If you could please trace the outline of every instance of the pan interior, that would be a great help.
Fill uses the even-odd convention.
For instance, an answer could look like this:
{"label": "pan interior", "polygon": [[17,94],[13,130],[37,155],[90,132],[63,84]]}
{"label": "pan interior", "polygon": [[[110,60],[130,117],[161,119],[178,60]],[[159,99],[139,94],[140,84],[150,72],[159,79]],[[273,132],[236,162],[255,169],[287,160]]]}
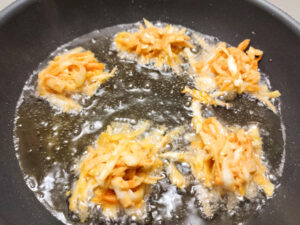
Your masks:
{"label": "pan interior", "polygon": [[[127,121],[134,124],[139,120],[149,120],[156,124],[163,124],[171,128],[181,125],[189,126],[192,116],[189,106],[191,100],[180,93],[184,86],[192,84],[192,80],[186,75],[179,76],[170,71],[163,72],[151,67],[140,65],[133,61],[122,60],[117,56],[117,52],[111,49],[114,34],[120,31],[136,28],[138,24],[130,24],[110,27],[82,36],[59,48],[49,56],[31,76],[24,87],[17,106],[15,121],[15,134],[14,138],[17,157],[23,172],[26,183],[43,205],[57,218],[67,224],[78,224],[78,218],[68,210],[68,200],[65,194],[71,187],[76,178],[73,171],[74,165],[86,150],[86,146],[94,143],[101,132],[113,121]],[[92,51],[98,59],[106,65],[106,69],[110,71],[117,65],[117,70],[115,76],[103,84],[91,99],[80,99],[84,109],[80,114],[61,113],[49,106],[47,102],[36,97],[37,73],[44,68],[49,60],[66,49],[71,49],[79,46]],[[170,185],[169,180],[165,179],[153,186],[153,194],[149,199],[149,206],[146,219],[141,223],[150,224],[199,224],[238,223],[246,220],[249,216],[260,211],[265,202],[264,196],[252,202],[246,200],[235,210],[230,213],[225,213],[222,206],[214,219],[208,220],[203,217],[199,203],[195,197],[192,186],[185,191],[181,191]],[[280,116],[276,115],[256,100],[250,98],[244,94],[232,101],[233,107],[228,110],[217,107],[206,107],[204,113],[209,116],[214,115],[225,123],[244,126],[253,123],[258,124],[262,134],[264,154],[271,174],[270,178],[272,182],[279,184],[279,178],[282,172],[284,160],[284,129]],[[131,224],[135,219],[122,216],[117,223]],[[101,217],[88,220],[86,224],[102,223],[106,220]],[[209,41],[214,42],[218,39],[201,35]],[[280,109],[280,101],[275,103]],[[191,34],[196,31],[188,30]],[[106,223],[115,223],[110,221]]]}

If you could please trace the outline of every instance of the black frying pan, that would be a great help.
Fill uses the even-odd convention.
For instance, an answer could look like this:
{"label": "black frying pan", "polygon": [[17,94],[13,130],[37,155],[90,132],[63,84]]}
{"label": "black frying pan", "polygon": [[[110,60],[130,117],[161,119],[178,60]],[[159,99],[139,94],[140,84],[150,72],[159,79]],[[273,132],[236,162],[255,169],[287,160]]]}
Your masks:
{"label": "black frying pan", "polygon": [[282,225],[295,225],[300,223],[300,195],[299,191],[300,181],[299,177],[300,159],[299,147],[300,143],[299,113],[300,83],[299,75],[300,69],[300,25],[281,11],[264,1],[218,0],[187,0],[183,1],[167,0],[156,1],[118,0],[47,0],[43,1],[31,0],[18,1],[0,13],[0,106],[1,110],[0,125],[0,225],[52,225],[61,223],[50,214],[38,201],[24,183],[23,178],[16,159],[12,138],[13,120],[16,103],[26,80],[31,72],[54,50],[59,46],[79,36],[97,29],[118,24],[135,22],[144,17],[150,20],[159,20],[174,24],[180,24],[206,34],[216,36],[225,41],[234,45],[246,38],[251,38],[256,47],[264,50],[265,56],[259,67],[270,76],[273,88],[282,91],[282,116],[287,129],[286,146],[286,159],[284,172],[281,182],[281,186],[277,189],[275,197],[269,201],[263,212],[249,218],[245,224]]}

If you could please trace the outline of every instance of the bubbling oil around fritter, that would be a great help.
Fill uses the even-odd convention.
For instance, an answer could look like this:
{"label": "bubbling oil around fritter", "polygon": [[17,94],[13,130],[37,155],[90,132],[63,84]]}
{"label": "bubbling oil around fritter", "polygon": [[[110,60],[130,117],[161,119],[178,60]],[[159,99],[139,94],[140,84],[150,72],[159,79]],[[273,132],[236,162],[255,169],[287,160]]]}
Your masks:
{"label": "bubbling oil around fritter", "polygon": [[[93,97],[78,99],[84,108],[79,114],[71,114],[61,113],[51,108],[47,102],[36,97],[36,88],[37,72],[33,73],[25,86],[17,107],[15,123],[15,139],[16,153],[23,171],[26,183],[40,201],[53,215],[66,224],[78,224],[78,217],[68,211],[68,199],[65,194],[70,189],[76,178],[73,171],[74,165],[86,150],[86,146],[92,144],[106,127],[113,121],[129,122],[134,124],[139,120],[150,120],[155,124],[163,124],[171,128],[181,125],[189,125],[192,117],[189,106],[190,98],[179,93],[187,85],[192,86],[192,82],[187,75],[178,76],[170,71],[160,71],[150,66],[142,66],[131,60],[120,59],[115,51],[111,48],[114,35],[118,32],[137,28],[138,24],[131,24],[106,28],[80,37],[58,49],[39,67],[38,71],[45,66],[49,59],[65,50],[80,46],[93,52],[98,59],[105,64],[106,68],[110,71],[117,65],[115,76],[102,85]],[[259,207],[265,202],[263,197],[255,202],[247,201],[230,213],[234,215],[218,217],[212,221],[202,219],[203,214],[200,204],[195,195],[197,185],[193,183],[184,191],[172,186],[168,179],[163,179],[153,186],[153,195],[149,196],[146,215],[142,224],[180,224],[192,222],[207,224],[214,224],[218,222],[229,223],[237,223],[244,220]],[[218,107],[206,107],[203,113],[207,116],[218,116],[225,124],[245,125],[251,123],[257,123],[262,131],[264,153],[275,180],[280,177],[284,154],[284,144],[281,118],[254,100],[244,95],[232,101],[233,106],[229,111]],[[88,220],[84,224],[102,223],[117,224],[136,222],[136,218],[120,216],[116,222],[109,221],[101,216],[101,210],[94,208],[95,217]],[[180,171],[189,176],[190,172],[188,166],[182,165],[177,165]],[[183,139],[172,145],[170,149],[180,148],[186,144]],[[201,35],[213,43],[216,39]],[[189,35],[196,32],[188,30]],[[197,51],[202,51],[198,46]]]}

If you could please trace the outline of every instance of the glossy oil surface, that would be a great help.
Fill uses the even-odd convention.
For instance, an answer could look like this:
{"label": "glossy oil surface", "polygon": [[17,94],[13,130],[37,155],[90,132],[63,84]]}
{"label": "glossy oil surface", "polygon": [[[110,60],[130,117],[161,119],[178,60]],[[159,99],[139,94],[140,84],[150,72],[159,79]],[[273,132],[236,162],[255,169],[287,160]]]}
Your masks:
{"label": "glossy oil surface", "polygon": [[[171,128],[182,125],[189,126],[192,116],[189,106],[190,99],[180,93],[185,85],[193,85],[189,75],[178,75],[167,70],[162,72],[150,66],[142,66],[133,61],[120,59],[112,46],[113,36],[120,31],[135,28],[136,24],[111,27],[91,33],[78,38],[61,47],[40,65],[39,69],[33,73],[25,86],[18,105],[15,123],[15,142],[18,158],[28,186],[52,214],[65,223],[76,224],[79,219],[68,210],[66,191],[70,190],[75,178],[72,168],[86,149],[87,145],[94,143],[100,133],[113,121],[124,121],[135,123],[139,120],[151,120],[155,124],[163,124]],[[81,102],[84,108],[80,114],[71,114],[61,113],[51,107],[47,101],[37,98],[35,88],[38,71],[44,67],[51,58],[67,49],[71,49],[80,46],[92,51],[99,60],[104,63],[107,70],[111,70],[117,65],[117,70],[115,76],[102,85],[91,99],[82,98]],[[149,198],[147,218],[141,223],[152,224],[174,223],[179,224],[185,223],[198,224],[214,224],[220,222],[226,222],[238,223],[245,220],[248,216],[260,210],[265,201],[263,197],[258,198],[256,202],[246,201],[229,214],[224,212],[222,205],[216,218],[212,220],[205,220],[192,185],[184,192],[178,190],[165,179],[153,187],[153,195]],[[274,114],[260,103],[246,95],[236,98],[233,102],[233,107],[228,110],[218,107],[214,108],[208,107],[204,109],[204,115],[209,116],[215,115],[226,124],[245,126],[253,123],[258,124],[263,138],[265,157],[272,175],[270,179],[276,183],[282,172],[284,157],[284,132],[280,117]],[[130,223],[133,218],[120,217],[116,223]],[[89,219],[86,224],[97,224],[105,219]],[[204,36],[210,41],[216,41],[217,39]]]}

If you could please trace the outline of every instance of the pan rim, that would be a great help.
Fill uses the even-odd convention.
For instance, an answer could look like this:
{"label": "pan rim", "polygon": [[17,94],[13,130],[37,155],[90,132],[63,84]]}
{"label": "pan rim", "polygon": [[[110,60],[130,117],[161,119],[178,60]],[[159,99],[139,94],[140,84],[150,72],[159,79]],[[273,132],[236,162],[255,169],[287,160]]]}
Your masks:
{"label": "pan rim", "polygon": [[[288,14],[271,3],[265,0],[243,0],[246,2],[260,9],[265,13],[270,15],[278,20],[278,22],[283,24],[284,26],[288,28],[290,32],[300,37],[300,22],[297,21]],[[11,4],[0,12],[0,29],[4,26],[8,24],[15,17],[22,13],[32,4],[36,3],[40,3],[42,0],[17,0]],[[3,222],[0,217],[0,224],[2,224],[1,222]]]}
{"label": "pan rim", "polygon": [[[292,32],[296,33],[296,35],[300,36],[300,23],[286,12],[266,0],[243,0],[263,10],[264,12],[269,14],[276,18],[283,23],[288,27],[289,27]],[[38,0],[16,0],[0,12],[0,28],[6,24],[9,20],[9,19],[13,17],[22,10],[31,4],[35,2],[38,2]]]}

